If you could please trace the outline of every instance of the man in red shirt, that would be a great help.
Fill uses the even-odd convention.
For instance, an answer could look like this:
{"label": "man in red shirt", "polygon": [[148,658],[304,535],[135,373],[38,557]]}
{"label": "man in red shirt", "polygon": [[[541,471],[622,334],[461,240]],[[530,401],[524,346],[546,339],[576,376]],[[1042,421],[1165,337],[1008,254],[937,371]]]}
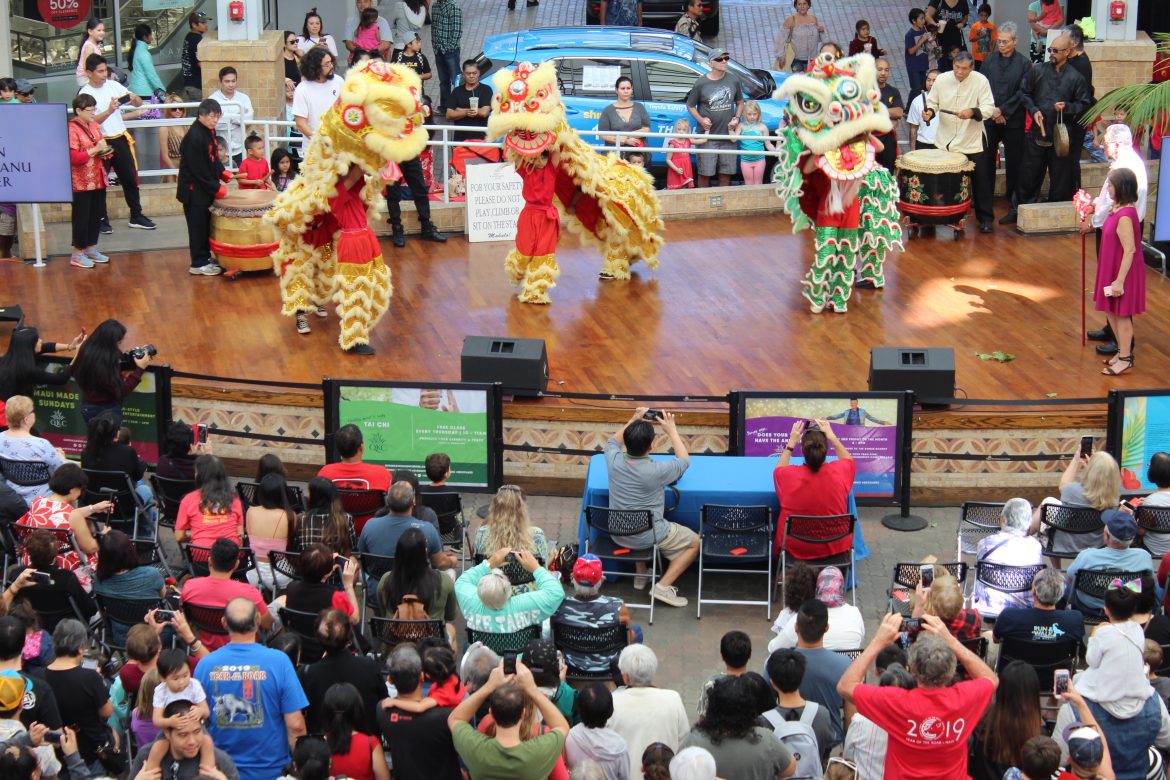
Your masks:
{"label": "man in red shirt", "polygon": [[[209,560],[209,576],[188,579],[184,585],[181,594],[181,602],[195,605],[216,608],[225,608],[229,602],[238,597],[246,598],[254,604],[259,614],[259,626],[266,630],[271,628],[273,619],[259,590],[248,583],[232,579],[232,575],[239,564],[239,546],[228,538],[216,540],[211,548]],[[199,631],[200,639],[209,650],[214,650],[228,643],[228,636]]]}
{"label": "man in red shirt", "polygon": [[332,481],[339,487],[351,489],[368,489],[388,492],[390,485],[390,473],[387,468],[373,464],[365,464],[362,459],[364,454],[363,434],[355,424],[348,424],[341,427],[334,436],[334,442],[340,462],[328,464],[321,469],[318,475]]}
{"label": "man in red shirt", "polygon": [[[888,733],[888,742],[885,775],[903,780],[967,780],[968,739],[989,704],[998,680],[991,668],[956,639],[937,616],[923,616],[922,634],[910,649],[909,668],[919,687],[913,690],[863,684],[866,672],[875,662],[880,651],[896,641],[901,632],[902,617],[896,613],[885,616],[874,639],[865,650],[846,670],[836,688],[846,702],[853,702],[859,712]],[[961,663],[971,679],[951,685],[957,664]]]}
{"label": "man in red shirt", "polygon": [[[827,420],[796,420],[792,426],[787,443],[774,471],[774,482],[780,506],[774,554],[779,554],[783,541],[783,531],[788,516],[826,516],[847,514],[849,493],[853,488],[855,465],[851,455],[836,436]],[[851,536],[821,545],[791,539],[786,546],[788,551],[794,558],[813,559],[835,555],[847,551],[853,542]],[[790,460],[798,441],[801,447],[804,465],[790,465]],[[830,444],[838,459],[826,464],[826,458]]]}

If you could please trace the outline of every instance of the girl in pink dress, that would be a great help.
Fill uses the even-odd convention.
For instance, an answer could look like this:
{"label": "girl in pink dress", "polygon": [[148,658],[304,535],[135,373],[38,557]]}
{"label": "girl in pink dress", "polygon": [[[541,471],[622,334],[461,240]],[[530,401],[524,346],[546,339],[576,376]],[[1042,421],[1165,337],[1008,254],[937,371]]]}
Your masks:
{"label": "girl in pink dress", "polygon": [[1117,337],[1118,353],[1107,361],[1103,373],[1110,376],[1120,375],[1132,368],[1134,361],[1132,350],[1134,333],[1133,316],[1145,312],[1145,266],[1137,253],[1140,246],[1139,219],[1134,205],[1137,201],[1137,181],[1132,171],[1123,168],[1113,169],[1108,178],[1107,191],[1113,202],[1113,209],[1102,228],[1102,235],[1094,293],[1095,310],[1105,313],[1110,326]]}
{"label": "girl in pink dress", "polygon": [[[668,153],[667,162],[668,166],[667,181],[667,189],[671,190],[695,187],[693,173],[691,156],[688,150],[694,145],[699,145],[705,143],[705,139],[673,138],[667,141],[667,145],[670,149],[677,150]],[[675,133],[682,135],[686,135],[692,132],[690,121],[684,118],[676,120]]]}

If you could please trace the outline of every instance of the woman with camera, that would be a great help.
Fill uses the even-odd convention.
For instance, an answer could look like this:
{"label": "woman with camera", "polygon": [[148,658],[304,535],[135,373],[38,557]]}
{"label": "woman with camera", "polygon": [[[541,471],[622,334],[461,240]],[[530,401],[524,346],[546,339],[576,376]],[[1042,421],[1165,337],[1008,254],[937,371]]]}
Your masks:
{"label": "woman with camera", "polygon": [[126,327],[116,320],[110,319],[101,323],[81,346],[74,361],[73,376],[80,390],[82,418],[87,422],[105,411],[113,412],[116,425],[121,426],[122,400],[137,387],[156,352],[151,344],[128,353],[125,343]]}
{"label": "woman with camera", "polygon": [[[778,554],[784,542],[783,531],[788,516],[834,516],[848,514],[848,498],[853,486],[855,471],[854,461],[826,420],[795,420],[786,445],[773,474],[780,508],[774,553]],[[787,545],[789,555],[799,559],[814,559],[847,552],[852,543],[852,537],[848,537],[820,545],[792,540]],[[804,465],[791,465],[790,461],[798,442],[804,459]],[[825,462],[830,445],[838,458],[832,462]]]}
{"label": "woman with camera", "polygon": [[39,497],[31,500],[28,514],[21,520],[23,525],[35,528],[68,530],[73,536],[74,548],[56,555],[57,566],[74,572],[86,590],[92,589],[92,578],[99,546],[90,524],[92,515],[109,512],[115,507],[109,500],[75,508],[74,504],[81,496],[87,483],[86,477],[80,466],[72,462],[66,462],[54,471],[48,483],[50,494],[46,497]]}
{"label": "woman with camera", "polygon": [[73,247],[70,264],[78,268],[91,269],[98,263],[109,263],[109,258],[95,249],[99,237],[101,220],[106,211],[105,200],[108,181],[104,160],[112,156],[113,151],[104,138],[101,126],[96,120],[96,99],[91,95],[80,93],[73,99],[74,118],[69,121],[69,142],[73,199],[72,215]]}

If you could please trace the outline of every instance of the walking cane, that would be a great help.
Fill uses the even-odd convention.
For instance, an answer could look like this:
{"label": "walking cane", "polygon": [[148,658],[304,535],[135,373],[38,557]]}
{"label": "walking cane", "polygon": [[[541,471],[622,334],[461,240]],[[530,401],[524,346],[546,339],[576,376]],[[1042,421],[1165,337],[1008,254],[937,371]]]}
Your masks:
{"label": "walking cane", "polygon": [[[1087,233],[1081,232],[1081,239],[1081,322],[1082,348],[1087,344],[1086,323],[1086,305],[1085,300],[1086,286],[1086,245]],[[1091,195],[1083,189],[1079,189],[1073,196],[1073,203],[1078,220],[1082,222],[1089,220],[1094,211],[1094,201]]]}
{"label": "walking cane", "polygon": [[1086,346],[1087,342],[1086,323],[1086,309],[1085,296],[1086,274],[1086,234],[1081,233],[1081,293],[1080,297],[1081,301],[1081,323],[1082,347]]}

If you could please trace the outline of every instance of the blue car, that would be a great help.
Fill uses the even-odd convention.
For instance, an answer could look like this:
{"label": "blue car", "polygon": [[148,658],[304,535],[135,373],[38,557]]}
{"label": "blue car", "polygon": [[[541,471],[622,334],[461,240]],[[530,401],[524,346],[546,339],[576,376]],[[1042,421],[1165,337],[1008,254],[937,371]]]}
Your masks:
{"label": "blue car", "polygon": [[[523,62],[538,64],[548,60],[555,61],[568,123],[593,145],[601,142],[590,131],[595,131],[603,109],[615,100],[615,82],[622,74],[632,79],[635,100],[641,102],[649,113],[652,132],[673,133],[677,119],[686,118],[694,124],[684,101],[697,79],[709,72],[709,47],[673,32],[645,28],[592,26],[536,29],[489,36],[477,61],[485,82],[494,71]],[[732,58],[728,70],[739,78],[746,99],[760,103],[763,123],[774,132],[782,118],[784,102],[771,98],[778,84],[787,77],[787,73],[758,69],[750,69]],[[665,154],[657,151],[650,160],[654,166],[665,166]],[[663,148],[666,138],[649,138],[648,146]]]}

